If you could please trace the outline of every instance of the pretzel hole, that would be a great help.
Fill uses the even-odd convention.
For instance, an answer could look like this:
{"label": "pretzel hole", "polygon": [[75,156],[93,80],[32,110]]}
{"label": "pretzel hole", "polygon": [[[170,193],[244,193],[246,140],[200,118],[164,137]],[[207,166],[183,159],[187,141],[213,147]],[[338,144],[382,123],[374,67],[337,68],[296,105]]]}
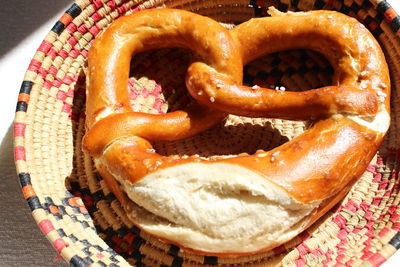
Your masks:
{"label": "pretzel hole", "polygon": [[332,85],[332,78],[333,70],[327,59],[319,53],[309,50],[291,50],[271,54],[255,60],[244,66],[244,84],[250,86],[256,86],[278,90],[297,91],[302,91],[321,87],[323,86]]}
{"label": "pretzel hole", "polygon": [[[196,155],[206,158],[230,157],[243,153],[254,154],[258,149],[267,151],[284,143],[301,134],[311,125],[311,121],[291,121],[278,119],[248,118],[230,115],[227,119],[214,127],[196,136],[182,140],[174,141],[153,141],[152,143],[157,152],[162,155],[178,155],[182,157]],[[141,53],[134,56],[131,62],[131,69],[129,87],[132,107],[136,111],[156,114],[169,112],[185,108],[190,102],[194,101],[187,91],[184,78],[193,54],[189,51],[181,49],[161,49]],[[244,84],[251,86],[259,86],[278,90],[301,91],[332,84],[332,68],[324,56],[309,50],[294,50],[271,54],[255,60],[244,66]]]}
{"label": "pretzel hole", "polygon": [[169,48],[149,51],[137,54],[131,59],[131,65],[130,78],[128,84],[130,98],[132,106],[135,111],[157,114],[170,112],[175,110],[184,109],[190,103],[194,101],[188,93],[185,84],[185,75],[191,59],[193,55],[191,51],[180,49],[171,49]]}

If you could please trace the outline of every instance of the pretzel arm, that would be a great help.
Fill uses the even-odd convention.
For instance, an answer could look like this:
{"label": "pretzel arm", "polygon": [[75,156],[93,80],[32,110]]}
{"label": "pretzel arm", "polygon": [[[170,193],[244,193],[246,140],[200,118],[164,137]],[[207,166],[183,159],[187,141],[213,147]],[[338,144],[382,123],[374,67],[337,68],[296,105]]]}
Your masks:
{"label": "pretzel arm", "polygon": [[188,80],[188,88],[195,88],[195,92],[191,91],[193,97],[206,105],[216,107],[222,111],[242,116],[272,118],[279,118],[295,120],[302,120],[324,118],[337,114],[373,116],[377,113],[379,103],[375,93],[371,90],[360,90],[359,88],[346,85],[334,86],[329,86],[302,92],[281,91],[265,88],[250,87],[236,84],[219,75],[207,67],[201,66],[191,65],[188,71],[190,77]]}
{"label": "pretzel arm", "polygon": [[92,156],[99,157],[108,146],[112,145],[115,140],[130,136],[138,136],[150,140],[159,140],[170,141],[184,139],[195,135],[213,126],[224,118],[226,114],[211,109],[205,106],[193,105],[185,111],[176,111],[165,114],[146,114],[135,112],[116,113],[110,115],[96,123],[84,137],[83,142],[83,149],[91,153]]}

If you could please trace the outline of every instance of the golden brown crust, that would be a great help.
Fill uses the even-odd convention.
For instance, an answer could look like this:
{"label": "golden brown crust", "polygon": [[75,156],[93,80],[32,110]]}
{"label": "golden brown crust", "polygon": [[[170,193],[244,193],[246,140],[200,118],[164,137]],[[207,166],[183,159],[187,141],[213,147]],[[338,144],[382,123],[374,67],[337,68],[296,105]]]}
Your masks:
{"label": "golden brown crust", "polygon": [[[238,26],[229,32],[210,19],[184,11],[167,9],[144,11],[118,19],[96,40],[89,54],[89,79],[87,95],[87,132],[83,141],[84,150],[96,158],[96,166],[124,206],[128,200],[119,188],[113,176],[135,183],[148,174],[167,167],[194,162],[209,164],[221,162],[240,165],[255,172],[287,192],[297,201],[306,205],[321,201],[321,205],[308,218],[307,226],[314,222],[338,201],[365,170],[381,143],[388,125],[379,126],[374,118],[380,116],[388,121],[390,90],[389,73],[383,54],[377,42],[367,30],[353,18],[332,11],[315,11],[268,18],[253,19]],[[185,138],[201,132],[223,119],[226,113],[249,116],[294,119],[319,119],[311,128],[298,137],[271,151],[225,159],[209,161],[195,157],[183,159],[176,157],[163,157],[154,151],[149,140],[175,140]],[[130,58],[136,53],[149,49],[157,49],[163,47],[177,47],[191,49],[201,55],[203,62],[195,62],[189,67],[186,82],[189,92],[200,104],[195,104],[186,110],[160,115],[153,115],[134,112],[130,106],[126,85],[128,78]],[[269,53],[298,48],[312,49],[325,55],[335,70],[333,81],[334,85],[298,93],[277,91],[264,88],[252,88],[241,85],[242,73],[242,64]],[[215,253],[211,249],[204,254],[224,256],[241,255],[241,252]]]}

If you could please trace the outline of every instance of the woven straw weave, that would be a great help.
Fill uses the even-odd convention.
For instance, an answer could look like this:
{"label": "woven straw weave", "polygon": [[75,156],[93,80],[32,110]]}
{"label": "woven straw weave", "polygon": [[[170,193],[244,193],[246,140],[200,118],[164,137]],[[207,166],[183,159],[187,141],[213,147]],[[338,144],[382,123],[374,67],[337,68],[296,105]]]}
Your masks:
{"label": "woven straw weave", "polygon": [[[280,265],[287,266],[379,266],[400,247],[400,201],[398,177],[400,108],[398,98],[400,62],[400,18],[385,0],[249,0],[152,0],[148,1],[98,0],[77,0],[55,24],[38,49],[26,73],[19,96],[14,127],[15,144],[14,151],[19,180],[26,200],[39,227],[63,258],[73,266],[209,266],[230,264],[256,266]],[[288,243],[264,254],[237,258],[205,257],[188,253],[176,247],[161,242],[139,231],[125,215],[121,206],[94,168],[91,159],[81,152],[81,141],[84,131],[85,76],[86,58],[91,42],[99,32],[121,15],[155,7],[181,8],[212,17],[229,27],[257,16],[265,16],[267,7],[272,5],[283,11],[291,10],[332,9],[354,16],[366,25],[380,42],[388,60],[392,79],[392,116],[391,127],[379,152],[363,176],[343,201],[310,228]],[[269,150],[302,133],[308,127],[308,122],[295,122],[276,119],[253,119],[231,116],[221,124],[193,138],[174,142],[158,142],[154,144],[158,152],[165,155],[176,154],[183,156],[197,154],[206,157],[224,157],[244,152],[253,153],[258,149]],[[182,108],[191,101],[184,86],[183,79],[190,56],[189,52],[177,49],[164,49],[136,55],[133,59],[131,78],[128,85],[134,110],[152,113],[161,113]],[[246,84],[268,87],[284,86],[288,90],[303,90],[329,84],[332,72],[331,67],[322,56],[310,51],[289,51],[266,56],[244,67]]]}

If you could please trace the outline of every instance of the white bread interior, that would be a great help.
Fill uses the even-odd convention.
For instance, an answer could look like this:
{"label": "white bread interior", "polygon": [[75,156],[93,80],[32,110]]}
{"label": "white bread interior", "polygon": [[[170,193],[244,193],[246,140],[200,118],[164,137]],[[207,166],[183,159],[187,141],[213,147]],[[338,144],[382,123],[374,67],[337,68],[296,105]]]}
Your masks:
{"label": "white bread interior", "polygon": [[308,216],[319,203],[305,205],[295,200],[286,192],[266,179],[262,175],[237,165],[222,163],[189,163],[162,169],[148,175],[135,184],[119,179],[123,189],[132,201],[129,206],[132,211],[128,215],[138,226],[149,233],[179,245],[193,250],[216,253],[242,253],[259,251],[264,248],[276,246],[292,238],[302,231],[308,222]]}

